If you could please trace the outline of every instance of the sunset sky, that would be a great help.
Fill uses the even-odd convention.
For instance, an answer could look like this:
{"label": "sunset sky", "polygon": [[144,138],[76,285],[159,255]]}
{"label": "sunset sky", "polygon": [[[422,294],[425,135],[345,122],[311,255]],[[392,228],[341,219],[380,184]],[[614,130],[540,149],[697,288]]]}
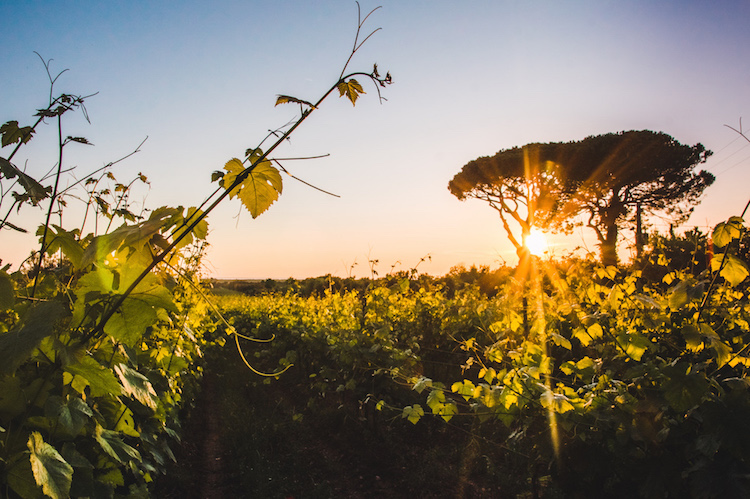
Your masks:
{"label": "sunset sky", "polygon": [[[286,177],[282,198],[255,221],[234,199],[211,214],[207,271],[217,278],[301,278],[328,274],[369,276],[368,260],[378,260],[378,274],[411,268],[429,254],[418,270],[440,276],[456,265],[515,265],[516,257],[495,211],[479,201],[460,202],[447,191],[448,181],[470,160],[525,143],[579,140],[586,136],[635,129],[662,131],[689,145],[700,142],[715,153],[705,167],[718,177],[685,227],[708,228],[742,211],[750,196],[750,144],[724,125],[738,126],[742,117],[750,130],[750,1],[450,1],[360,0],[363,15],[382,4],[367,22],[363,33],[382,27],[353,58],[349,69],[369,72],[374,64],[393,75],[394,85],[382,90],[386,101],[381,104],[371,84],[356,106],[334,94],[274,156],[289,157],[330,154],[329,158],[283,163],[293,174],[340,197],[326,195]],[[86,136],[96,147],[68,147],[64,163],[78,178],[131,152],[148,135],[140,152],[112,168],[117,179],[126,184],[140,171],[149,177],[150,187],[138,185],[131,199],[152,208],[164,205],[198,206],[213,189],[210,174],[296,116],[297,105],[273,107],[277,93],[314,101],[335,83],[352,48],[357,20],[357,4],[350,0],[288,1],[82,2],[1,2],[3,36],[0,121],[16,120],[26,126],[50,97],[47,76],[35,51],[50,60],[53,74],[68,68],[55,84],[55,93],[98,94],[85,101],[91,124],[78,115],[65,122],[64,135]],[[56,163],[55,128],[49,124],[14,161],[38,179]],[[0,236],[0,259],[16,268],[31,250],[34,238],[5,231]],[[584,228],[564,239],[554,239],[550,251],[558,257],[580,245],[596,251],[592,237]],[[43,211],[27,207],[9,220],[34,232]],[[666,233],[666,221],[653,217],[652,227]],[[74,212],[63,220],[70,229],[80,223]],[[633,233],[624,231],[624,256]],[[3,217],[10,203],[0,205]]]}

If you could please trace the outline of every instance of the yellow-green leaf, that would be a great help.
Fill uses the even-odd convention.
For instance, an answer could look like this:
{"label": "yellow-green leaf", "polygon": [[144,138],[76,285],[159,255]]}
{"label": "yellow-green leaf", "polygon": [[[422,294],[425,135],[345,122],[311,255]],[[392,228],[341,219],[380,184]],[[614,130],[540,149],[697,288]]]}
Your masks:
{"label": "yellow-green leaf", "polygon": [[30,452],[30,459],[32,471],[37,484],[42,487],[44,494],[54,499],[61,499],[69,497],[70,489],[72,481],[73,469],[64,459],[54,447],[44,441],[40,433],[34,432],[30,435],[27,445]]}
{"label": "yellow-green leaf", "polygon": [[[230,198],[238,197],[250,213],[252,217],[256,218],[273,204],[277,199],[283,188],[282,179],[277,169],[266,159],[257,164],[242,182],[231,190]],[[238,176],[242,175],[245,170],[243,163],[236,157],[226,163],[225,168],[227,172],[222,180],[222,184],[225,189],[231,188]]]}
{"label": "yellow-green leaf", "polygon": [[[715,271],[721,268],[720,275],[733,286],[739,285],[750,273],[748,270],[747,264],[736,256],[729,254],[725,255],[717,254],[712,260],[712,271]],[[722,263],[726,258],[726,260],[722,269]]]}
{"label": "yellow-green leaf", "polygon": [[540,400],[544,408],[556,413],[564,413],[574,409],[573,405],[567,396],[559,393],[555,393],[552,391],[547,389],[541,396]]}
{"label": "yellow-green leaf", "polygon": [[352,78],[347,81],[341,81],[337,86],[341,96],[346,95],[354,106],[356,101],[360,94],[366,93],[356,79]]}
{"label": "yellow-green leaf", "polygon": [[420,404],[416,404],[413,406],[408,406],[404,408],[402,413],[402,417],[408,419],[412,424],[416,424],[423,415],[424,417],[424,411]]}
{"label": "yellow-green leaf", "polygon": [[716,247],[723,247],[732,241],[740,236],[743,225],[743,219],[740,217],[732,217],[725,222],[717,224],[713,232],[712,237],[713,242]]}

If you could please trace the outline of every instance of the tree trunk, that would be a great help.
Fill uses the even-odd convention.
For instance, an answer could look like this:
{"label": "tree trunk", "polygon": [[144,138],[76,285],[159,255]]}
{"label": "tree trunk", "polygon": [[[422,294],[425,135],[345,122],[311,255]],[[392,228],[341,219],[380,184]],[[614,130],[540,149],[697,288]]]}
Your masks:
{"label": "tree trunk", "polygon": [[614,223],[607,227],[606,238],[600,242],[601,258],[602,264],[605,266],[616,266],[618,263],[617,247],[618,229],[617,225]]}
{"label": "tree trunk", "polygon": [[600,240],[601,260],[603,265],[608,266],[616,266],[618,262],[617,247],[617,241],[619,233],[617,222],[626,210],[621,200],[619,193],[615,192],[604,212],[601,218],[602,224],[606,229],[606,236],[602,239],[600,234]]}

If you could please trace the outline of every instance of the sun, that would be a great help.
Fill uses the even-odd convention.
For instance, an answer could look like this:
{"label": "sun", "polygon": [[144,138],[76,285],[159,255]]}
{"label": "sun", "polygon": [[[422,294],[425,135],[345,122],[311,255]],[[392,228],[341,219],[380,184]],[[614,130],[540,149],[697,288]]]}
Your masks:
{"label": "sun", "polygon": [[543,255],[548,249],[548,244],[545,236],[543,232],[537,229],[532,229],[530,235],[525,239],[525,244],[527,248],[532,255],[539,256]]}

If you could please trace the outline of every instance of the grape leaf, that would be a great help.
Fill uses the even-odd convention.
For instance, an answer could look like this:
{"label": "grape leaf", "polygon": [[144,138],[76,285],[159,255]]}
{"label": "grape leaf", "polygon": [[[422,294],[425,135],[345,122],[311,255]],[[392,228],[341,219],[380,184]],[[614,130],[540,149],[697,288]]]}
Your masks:
{"label": "grape leaf", "polygon": [[713,242],[716,247],[723,247],[732,241],[740,236],[743,225],[743,218],[734,216],[724,222],[718,223],[713,232],[712,237]]}
{"label": "grape leaf", "polygon": [[342,81],[338,83],[337,87],[340,93],[340,96],[347,96],[354,106],[359,95],[366,93],[356,79],[351,78],[347,81]]}
{"label": "grape leaf", "polygon": [[114,368],[124,388],[125,393],[131,396],[146,406],[155,411],[158,401],[158,397],[153,387],[148,379],[140,373],[130,368],[126,365],[121,363]]}
{"label": "grape leaf", "polygon": [[44,494],[54,499],[69,497],[70,488],[72,482],[73,468],[68,464],[54,447],[44,441],[40,433],[34,432],[30,435],[27,445],[30,452],[30,460],[33,474],[37,484],[42,487]]}
{"label": "grape leaf", "polygon": [[50,195],[52,190],[51,186],[45,188],[37,181],[16,167],[11,162],[4,158],[0,157],[0,171],[7,179],[18,177],[20,183],[26,191],[26,195],[16,195],[18,200],[25,201],[29,200],[35,206],[42,200]]}
{"label": "grape leaf", "polygon": [[15,293],[13,285],[9,275],[4,271],[0,269],[0,310],[5,310],[11,308],[15,301]]}
{"label": "grape leaf", "polygon": [[55,322],[66,314],[66,309],[61,303],[53,301],[39,303],[31,308],[21,322],[8,332],[0,335],[0,373],[11,373],[23,363],[43,339],[51,335],[54,331],[53,327]]}
{"label": "grape leaf", "polygon": [[[277,199],[283,188],[282,179],[277,169],[266,159],[257,164],[244,180],[230,191],[230,198],[238,197],[251,214],[252,218],[256,218],[270,207]],[[224,168],[227,172],[222,180],[225,189],[231,188],[237,177],[246,170],[241,160],[234,158],[227,162]]]}
{"label": "grape leaf", "polygon": [[77,435],[81,430],[89,418],[93,416],[93,412],[89,406],[80,398],[76,397],[72,397],[66,400],[59,396],[50,396],[45,403],[45,412],[46,416],[56,421],[63,430],[71,436]]}
{"label": "grape leaf", "polygon": [[93,357],[87,356],[82,358],[80,362],[66,366],[65,371],[75,376],[85,379],[89,384],[91,391],[90,393],[92,397],[99,397],[107,394],[120,395],[123,389],[112,371],[103,367]]}
{"label": "grape leaf", "polygon": [[[736,256],[729,254],[726,255],[718,254],[711,260],[712,271],[717,271],[720,267],[721,269],[720,275],[734,287],[740,284],[750,273],[748,270],[747,264]],[[726,258],[726,263],[722,266],[723,259]]]}
{"label": "grape leaf", "polygon": [[555,413],[564,413],[573,410],[575,408],[568,397],[563,394],[553,392],[552,390],[546,389],[541,396],[540,400],[543,407]]}
{"label": "grape leaf", "polygon": [[0,127],[0,133],[2,137],[1,141],[2,147],[18,142],[26,143],[31,139],[34,132],[31,126],[19,127],[17,121],[13,120],[7,122]]}
{"label": "grape leaf", "polygon": [[137,462],[141,461],[141,456],[138,450],[127,444],[121,439],[118,432],[104,429],[97,424],[95,435],[97,441],[105,452],[119,462],[123,464],[128,461],[133,460]]}
{"label": "grape leaf", "polygon": [[295,103],[308,106],[313,109],[317,108],[310,102],[286,95],[278,95],[277,100],[275,106],[282,104],[289,103]]}
{"label": "grape leaf", "polygon": [[402,414],[402,418],[408,419],[412,424],[416,424],[423,415],[424,417],[424,411],[420,404],[416,404],[413,406],[406,406],[403,410]]}

